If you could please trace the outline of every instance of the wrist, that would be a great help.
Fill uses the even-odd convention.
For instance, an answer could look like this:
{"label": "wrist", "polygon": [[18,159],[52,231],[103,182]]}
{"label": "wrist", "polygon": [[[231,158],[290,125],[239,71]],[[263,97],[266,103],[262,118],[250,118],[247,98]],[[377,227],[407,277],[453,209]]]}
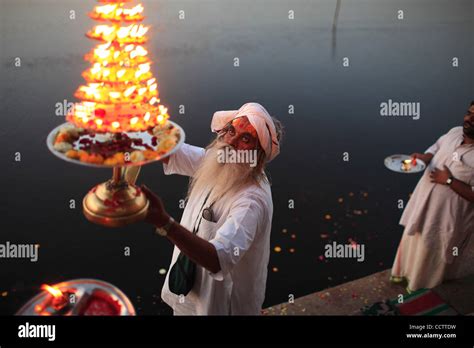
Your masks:
{"label": "wrist", "polygon": [[453,183],[455,179],[451,174],[446,181],[445,184],[449,186],[451,186]]}
{"label": "wrist", "polygon": [[154,219],[153,223],[155,227],[160,228],[164,226],[169,223],[170,219],[171,219],[170,215],[166,214],[164,214],[159,216]]}
{"label": "wrist", "polygon": [[170,215],[169,217],[168,222],[161,226],[156,226],[155,232],[159,235],[163,237],[167,237],[175,221]]}

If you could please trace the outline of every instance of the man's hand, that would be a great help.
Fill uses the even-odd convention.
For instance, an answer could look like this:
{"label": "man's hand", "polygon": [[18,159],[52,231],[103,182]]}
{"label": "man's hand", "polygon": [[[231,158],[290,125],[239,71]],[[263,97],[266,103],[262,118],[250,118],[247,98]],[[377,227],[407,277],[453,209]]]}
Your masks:
{"label": "man's hand", "polygon": [[442,184],[446,185],[448,179],[451,175],[451,173],[447,166],[445,165],[443,170],[437,169],[437,168],[430,173],[431,182]]}
{"label": "man's hand", "polygon": [[430,163],[432,158],[433,158],[433,154],[429,153],[423,153],[425,154],[419,153],[414,153],[410,155],[410,157],[418,159],[420,159],[427,165]]}
{"label": "man's hand", "polygon": [[[173,229],[168,230],[167,238],[175,245],[186,255],[193,261],[213,273],[219,272],[221,268],[216,248],[212,244],[188,230],[183,226],[175,222]],[[145,221],[150,223],[158,227],[164,226],[169,221],[169,217],[160,198],[145,186],[144,185],[140,188],[146,195],[150,203],[148,214]]]}
{"label": "man's hand", "polygon": [[147,197],[149,201],[149,205],[147,217],[146,216],[145,221],[154,225],[157,227],[160,227],[166,224],[169,220],[169,216],[164,207],[162,200],[146,186],[142,184],[141,189]]}

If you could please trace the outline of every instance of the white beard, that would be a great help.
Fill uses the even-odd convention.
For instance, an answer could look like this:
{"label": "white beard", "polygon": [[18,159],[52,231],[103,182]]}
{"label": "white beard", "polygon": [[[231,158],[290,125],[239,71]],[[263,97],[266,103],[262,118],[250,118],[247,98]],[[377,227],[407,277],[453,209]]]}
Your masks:
{"label": "white beard", "polygon": [[213,189],[208,201],[214,201],[227,194],[232,194],[237,192],[243,188],[255,182],[253,174],[253,168],[247,163],[218,163],[218,154],[219,150],[223,150],[227,147],[233,148],[226,143],[218,140],[212,146],[208,147],[206,154],[199,167],[191,180],[188,196],[191,199],[198,195],[202,195]]}

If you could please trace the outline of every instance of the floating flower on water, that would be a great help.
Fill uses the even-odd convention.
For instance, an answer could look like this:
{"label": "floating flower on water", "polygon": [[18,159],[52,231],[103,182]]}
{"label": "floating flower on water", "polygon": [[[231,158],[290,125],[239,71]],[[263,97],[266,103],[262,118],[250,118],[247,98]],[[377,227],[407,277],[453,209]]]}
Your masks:
{"label": "floating flower on water", "polygon": [[326,299],[324,298],[330,297],[330,293],[329,292],[325,292],[325,293],[320,294],[320,298],[322,299]]}

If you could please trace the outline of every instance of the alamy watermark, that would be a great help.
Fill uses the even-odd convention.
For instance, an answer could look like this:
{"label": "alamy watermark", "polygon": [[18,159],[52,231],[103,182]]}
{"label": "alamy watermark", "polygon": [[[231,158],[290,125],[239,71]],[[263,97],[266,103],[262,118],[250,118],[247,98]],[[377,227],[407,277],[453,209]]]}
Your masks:
{"label": "alamy watermark", "polygon": [[363,262],[365,259],[365,245],[363,244],[352,243],[348,244],[339,244],[335,242],[331,244],[325,244],[325,258],[356,258],[358,262]]}
{"label": "alamy watermark", "polygon": [[248,163],[252,168],[256,167],[258,159],[258,150],[237,150],[229,148],[228,146],[223,149],[218,150],[218,157],[217,159],[218,163]]}
{"label": "alamy watermark", "polygon": [[0,244],[0,259],[3,258],[8,259],[12,258],[17,258],[30,259],[31,262],[37,262],[38,258],[38,254],[39,244],[18,244],[10,243],[8,240],[5,244]]}
{"label": "alamy watermark", "polygon": [[95,114],[96,104],[91,102],[77,103],[71,102],[66,99],[65,100],[55,103],[55,116],[65,117],[72,114],[77,115],[84,116],[93,115]]}
{"label": "alamy watermark", "polygon": [[414,120],[420,119],[421,115],[421,102],[395,102],[390,99],[386,102],[382,102],[380,105],[380,116],[410,117]]}

